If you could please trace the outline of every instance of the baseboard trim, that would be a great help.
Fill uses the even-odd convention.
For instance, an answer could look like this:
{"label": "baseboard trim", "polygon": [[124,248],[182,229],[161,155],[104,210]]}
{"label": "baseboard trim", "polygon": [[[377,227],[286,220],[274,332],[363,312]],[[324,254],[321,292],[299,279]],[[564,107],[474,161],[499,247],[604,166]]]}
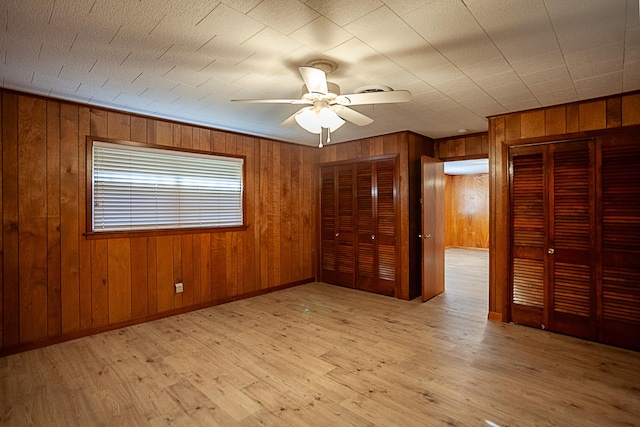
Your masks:
{"label": "baseboard trim", "polygon": [[502,313],[493,312],[489,312],[488,315],[488,319],[494,321],[503,321],[503,317]]}
{"label": "baseboard trim", "polygon": [[144,316],[120,322],[57,336],[45,338],[39,340],[0,349],[0,357],[32,350],[97,334],[121,328],[165,318],[203,309],[235,301],[249,298],[286,289],[308,283],[315,282],[315,277],[301,280],[269,288],[261,289],[243,294],[239,295],[222,298],[207,302]]}

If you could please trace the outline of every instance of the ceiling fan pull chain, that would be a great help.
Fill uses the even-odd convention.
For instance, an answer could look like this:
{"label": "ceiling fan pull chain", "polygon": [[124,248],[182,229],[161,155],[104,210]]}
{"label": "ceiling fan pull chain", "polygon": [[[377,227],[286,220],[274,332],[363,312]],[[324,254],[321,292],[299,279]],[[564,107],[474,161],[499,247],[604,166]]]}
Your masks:
{"label": "ceiling fan pull chain", "polygon": [[322,137],[322,132],[320,132],[319,137],[320,140],[318,148],[323,148]]}
{"label": "ceiling fan pull chain", "polygon": [[327,141],[326,139],[327,144],[331,142],[330,135],[330,128],[327,128]]}

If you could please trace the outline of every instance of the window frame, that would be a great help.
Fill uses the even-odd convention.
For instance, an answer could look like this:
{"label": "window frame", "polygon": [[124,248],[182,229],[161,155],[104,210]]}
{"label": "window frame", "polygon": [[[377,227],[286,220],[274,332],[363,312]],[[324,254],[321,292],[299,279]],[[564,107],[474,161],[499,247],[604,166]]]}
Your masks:
{"label": "window frame", "polygon": [[[248,228],[246,210],[246,156],[242,155],[223,153],[169,146],[117,139],[87,136],[86,141],[85,159],[86,177],[86,216],[84,236],[88,239],[99,239],[145,237],[191,234],[200,234],[239,231],[243,231]],[[242,196],[241,204],[243,225],[233,226],[175,228],[165,228],[150,230],[97,231],[93,231],[93,148],[94,142],[101,142],[129,146],[150,148],[170,152],[179,152],[242,159]]]}

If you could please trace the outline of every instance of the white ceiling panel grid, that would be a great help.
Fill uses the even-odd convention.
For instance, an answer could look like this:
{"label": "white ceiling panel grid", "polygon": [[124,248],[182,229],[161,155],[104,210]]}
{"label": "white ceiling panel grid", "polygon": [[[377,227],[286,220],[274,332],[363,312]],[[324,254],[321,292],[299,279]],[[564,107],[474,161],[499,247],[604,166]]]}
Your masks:
{"label": "white ceiling panel grid", "polygon": [[299,108],[291,105],[240,105],[229,102],[234,98],[271,98],[300,97],[303,83],[297,68],[317,58],[335,61],[339,66],[327,79],[340,85],[344,94],[373,84],[412,91],[414,100],[405,104],[356,107],[375,121],[362,127],[347,123],[331,136],[336,143],[405,129],[436,138],[458,135],[460,127],[472,132],[486,131],[488,115],[566,103],[640,89],[640,22],[637,0],[364,0],[352,3],[341,0],[8,0],[0,3],[0,83],[2,87],[256,135],[316,146],[318,138],[296,126],[282,127],[278,124]]}

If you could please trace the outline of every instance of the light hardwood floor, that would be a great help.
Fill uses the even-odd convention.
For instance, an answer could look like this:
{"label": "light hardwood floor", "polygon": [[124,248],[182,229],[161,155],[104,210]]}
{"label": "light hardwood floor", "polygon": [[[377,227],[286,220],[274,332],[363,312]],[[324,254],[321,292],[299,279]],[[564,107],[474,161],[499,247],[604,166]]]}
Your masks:
{"label": "light hardwood floor", "polygon": [[409,302],[320,283],[316,283],[72,341],[0,359],[0,425],[77,426],[105,425],[252,426],[260,425],[365,426],[439,426],[616,426],[640,425],[640,354],[517,325],[487,321],[487,251],[447,250],[446,292],[424,304],[416,300]]}

